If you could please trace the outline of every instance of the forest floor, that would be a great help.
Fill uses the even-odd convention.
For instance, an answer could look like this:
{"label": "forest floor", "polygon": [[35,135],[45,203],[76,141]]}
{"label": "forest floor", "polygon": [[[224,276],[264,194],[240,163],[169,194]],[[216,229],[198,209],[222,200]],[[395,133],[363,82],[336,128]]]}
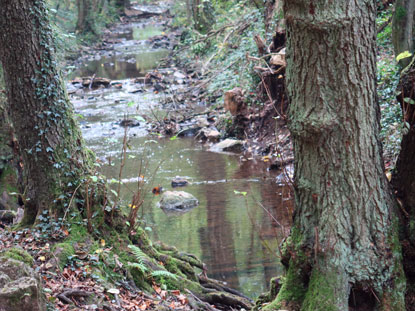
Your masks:
{"label": "forest floor", "polygon": [[49,239],[42,238],[40,231],[35,229],[11,230],[7,229],[7,224],[0,222],[0,250],[18,246],[27,251],[34,259],[33,269],[41,275],[42,285],[48,304],[53,306],[55,310],[65,311],[70,310],[126,310],[130,311],[141,310],[155,310],[158,305],[163,305],[173,310],[191,310],[187,297],[178,290],[174,291],[163,290],[158,284],[153,284],[154,293],[149,295],[140,290],[131,282],[125,282],[115,285],[109,283],[103,283],[101,279],[94,275],[91,268],[99,262],[101,253],[112,251],[104,246],[91,255],[79,248],[73,256],[73,261],[65,267],[60,267],[56,252],[52,251],[54,244],[60,239],[56,236]]}

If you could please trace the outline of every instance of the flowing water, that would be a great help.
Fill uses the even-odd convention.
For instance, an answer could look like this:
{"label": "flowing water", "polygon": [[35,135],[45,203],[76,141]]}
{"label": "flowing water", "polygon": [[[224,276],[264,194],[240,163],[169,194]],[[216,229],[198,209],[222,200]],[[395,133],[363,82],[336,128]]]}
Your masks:
{"label": "flowing water", "polygon": [[262,160],[248,159],[244,156],[231,154],[210,152],[193,139],[175,139],[161,138],[150,133],[150,126],[141,117],[151,115],[160,110],[159,98],[164,94],[154,94],[152,89],[136,84],[131,78],[141,76],[148,70],[154,68],[158,60],[167,53],[163,50],[146,50],[145,33],[153,34],[162,31],[148,20],[142,23],[125,26],[125,31],[117,34],[123,40],[116,49],[127,52],[115,53],[111,56],[87,61],[76,74],[81,75],[95,75],[121,81],[122,89],[109,88],[75,93],[71,98],[79,115],[84,138],[89,146],[103,162],[103,173],[110,178],[118,178],[124,129],[118,123],[126,116],[140,120],[140,125],[129,129],[128,134],[129,139],[126,164],[123,171],[122,202],[125,207],[129,204],[141,174],[149,184],[158,185],[171,191],[171,180],[177,176],[185,177],[190,183],[187,187],[175,189],[192,193],[199,201],[199,206],[184,213],[166,213],[157,206],[159,198],[151,193],[151,188],[146,191],[146,200],[140,212],[145,226],[152,238],[175,246],[182,251],[197,255],[207,264],[209,276],[227,282],[229,286],[240,290],[252,298],[266,290],[269,279],[280,274],[278,246],[284,234],[284,228],[288,227],[292,205],[286,185],[280,182],[281,172],[269,171]]}

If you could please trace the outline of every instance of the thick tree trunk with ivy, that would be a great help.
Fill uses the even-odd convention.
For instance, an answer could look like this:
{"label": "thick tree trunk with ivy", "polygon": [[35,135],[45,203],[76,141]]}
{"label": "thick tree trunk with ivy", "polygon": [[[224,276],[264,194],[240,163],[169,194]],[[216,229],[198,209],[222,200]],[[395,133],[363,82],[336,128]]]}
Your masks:
{"label": "thick tree trunk with ivy", "polygon": [[[415,150],[415,58],[409,57],[400,61],[402,71],[401,72],[400,82],[397,88],[398,95],[397,97],[402,109],[404,125],[404,133],[401,144],[401,150],[396,165],[392,180],[396,195],[401,205],[400,213],[401,237],[400,235],[403,252],[403,259],[404,269],[407,276],[408,286],[407,296],[408,302],[415,296],[415,229],[414,225],[415,221],[415,162],[413,158]],[[415,5],[414,1],[404,0],[398,0],[395,5],[395,11],[393,29],[393,39],[395,50],[395,54],[398,55],[406,51],[414,53],[414,41],[413,43]],[[413,303],[407,303],[408,310],[415,310]]]}
{"label": "thick tree trunk with ivy", "polygon": [[73,108],[67,97],[65,89],[56,68],[53,53],[53,42],[44,0],[0,0],[0,59],[4,69],[4,75],[8,100],[7,108],[15,130],[23,161],[26,187],[24,195],[25,203],[25,221],[29,223],[34,221],[36,216],[44,210],[56,211],[65,204],[68,195],[73,192],[75,187],[88,168],[88,154],[84,147],[81,135],[73,116]]}
{"label": "thick tree trunk with ivy", "polygon": [[396,207],[384,174],[379,139],[379,108],[375,99],[375,43],[376,33],[375,24],[376,2],[367,0],[346,1],[316,0],[288,0],[283,3],[288,34],[287,59],[287,83],[290,97],[289,124],[295,151],[295,174],[294,179],[296,212],[290,238],[286,241],[283,261],[288,267],[286,278],[275,300],[264,309],[269,310],[285,309],[310,311],[325,310],[405,310],[404,295],[406,284],[401,262],[401,252],[397,234]]}

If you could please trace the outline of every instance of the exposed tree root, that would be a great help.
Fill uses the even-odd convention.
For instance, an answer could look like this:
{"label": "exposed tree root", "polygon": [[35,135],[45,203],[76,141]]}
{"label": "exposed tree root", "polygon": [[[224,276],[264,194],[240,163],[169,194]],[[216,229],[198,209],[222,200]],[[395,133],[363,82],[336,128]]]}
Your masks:
{"label": "exposed tree root", "polygon": [[[168,281],[170,286],[191,293],[191,304],[195,310],[203,310],[212,311],[217,310],[205,304],[211,304],[223,310],[230,310],[230,308],[234,308],[250,310],[253,306],[253,302],[247,297],[235,290],[225,286],[220,282],[209,278],[204,274],[206,273],[205,266],[198,258],[193,255],[180,252],[175,248],[161,243],[154,245],[152,244],[143,230],[139,230],[134,237],[134,243],[150,258],[146,264],[154,271],[161,270],[167,271],[176,275],[178,279],[169,279]],[[195,269],[201,269],[201,274],[197,275]]]}

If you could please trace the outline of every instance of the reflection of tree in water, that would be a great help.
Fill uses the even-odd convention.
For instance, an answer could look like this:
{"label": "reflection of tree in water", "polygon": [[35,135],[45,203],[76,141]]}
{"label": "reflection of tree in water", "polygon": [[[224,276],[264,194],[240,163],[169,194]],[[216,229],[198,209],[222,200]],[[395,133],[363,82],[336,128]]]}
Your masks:
{"label": "reflection of tree in water", "polygon": [[[289,232],[292,217],[293,201],[291,198],[291,191],[288,186],[278,186],[275,180],[274,174],[270,174],[266,171],[264,163],[251,161],[252,162],[243,162],[239,165],[239,169],[233,174],[232,178],[237,179],[247,179],[252,177],[257,172],[264,172],[262,176],[263,180],[260,185],[260,195],[255,198],[256,203],[250,203],[256,206],[248,206],[248,212],[252,227],[250,234],[250,250],[256,249],[260,251],[254,252],[252,251],[248,253],[246,266],[248,270],[261,266],[263,269],[265,286],[268,286],[269,280],[278,275],[278,270],[276,264],[276,255],[279,251],[275,248]],[[258,235],[262,245],[255,245],[257,240],[254,235]],[[260,204],[267,209],[268,213],[262,210]],[[254,196],[253,191],[249,191],[249,195]],[[257,217],[259,212],[261,216]]]}
{"label": "reflection of tree in water", "polygon": [[[223,184],[207,184],[205,188],[207,219],[207,227],[199,229],[200,239],[202,244],[208,244],[201,246],[204,258],[210,258],[208,269],[209,276],[228,282],[229,286],[235,288],[239,288],[239,281],[235,269],[236,265],[235,250],[232,228],[227,220],[226,215],[227,192]],[[199,158],[197,162],[200,176],[205,180],[216,180],[223,177],[223,173],[226,169],[226,163],[223,158],[219,158],[212,153],[211,156],[207,155],[207,157]]]}

